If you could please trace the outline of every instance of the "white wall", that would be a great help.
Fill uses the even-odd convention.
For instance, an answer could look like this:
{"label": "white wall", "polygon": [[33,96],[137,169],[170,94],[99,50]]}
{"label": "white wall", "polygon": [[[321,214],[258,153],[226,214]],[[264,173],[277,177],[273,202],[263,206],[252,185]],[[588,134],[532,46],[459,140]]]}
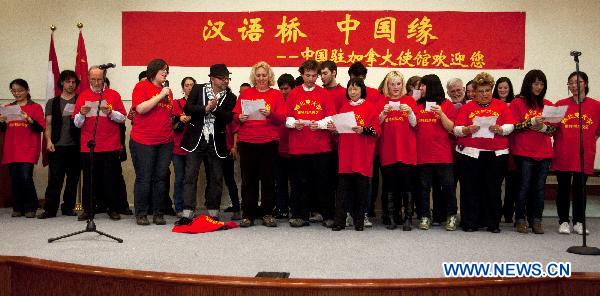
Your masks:
{"label": "white wall", "polygon": [[[42,98],[45,93],[50,24],[56,25],[55,42],[60,70],[74,68],[78,29],[75,24],[82,21],[89,65],[111,62],[121,65],[121,11],[248,11],[273,10],[278,11],[303,10],[354,10],[445,11],[526,11],[526,29],[525,70],[497,70],[489,71],[495,77],[506,76],[512,79],[516,90],[520,89],[522,77],[529,69],[540,68],[546,73],[548,80],[548,98],[553,101],[568,96],[566,78],[575,68],[569,52],[574,49],[582,51],[581,70],[587,72],[591,80],[590,93],[591,97],[600,97],[600,61],[597,57],[600,46],[600,39],[596,35],[600,25],[600,2],[580,0],[566,1],[553,0],[549,1],[536,0],[472,1],[427,1],[317,1],[313,0],[295,1],[242,0],[212,1],[201,0],[193,1],[143,1],[139,0],[113,1],[64,0],[58,1],[9,0],[3,2],[0,20],[0,70],[0,104],[12,99],[7,85],[13,78],[22,77],[30,83],[33,98]],[[124,99],[129,99],[138,74],[146,67],[118,67],[109,74],[112,88],[120,92]],[[444,81],[455,76],[470,81],[479,71],[473,70],[399,69],[405,76],[422,75],[434,72]],[[179,82],[184,76],[194,76],[201,82],[207,80],[208,68],[171,67],[170,81],[175,94],[181,94]],[[231,68],[232,76],[231,86],[235,91],[242,82],[248,81],[249,68]],[[383,68],[369,70],[367,84],[377,86],[389,69]],[[275,68],[276,75],[287,72],[297,76],[296,68]],[[340,68],[338,80],[344,84],[347,80],[347,68]],[[45,171],[38,168],[36,172],[37,179],[45,180]],[[201,28],[190,28],[190,36],[200,33]],[[597,156],[596,167],[600,167],[600,162]],[[125,169],[130,172],[130,161]],[[510,38],[510,32],[506,32],[506,38]],[[487,40],[472,40],[479,43]]]}

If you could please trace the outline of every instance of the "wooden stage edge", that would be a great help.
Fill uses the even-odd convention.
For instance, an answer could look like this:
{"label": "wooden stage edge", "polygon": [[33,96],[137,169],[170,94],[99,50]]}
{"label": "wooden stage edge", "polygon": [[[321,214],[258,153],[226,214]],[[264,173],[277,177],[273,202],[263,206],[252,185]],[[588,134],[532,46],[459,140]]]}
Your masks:
{"label": "wooden stage edge", "polygon": [[80,265],[26,257],[8,256],[0,256],[0,295],[168,295],[340,295],[578,295],[598,295],[600,288],[600,273],[573,273],[570,278],[473,278],[451,279],[446,278],[426,279],[280,279],[180,274],[119,269]]}

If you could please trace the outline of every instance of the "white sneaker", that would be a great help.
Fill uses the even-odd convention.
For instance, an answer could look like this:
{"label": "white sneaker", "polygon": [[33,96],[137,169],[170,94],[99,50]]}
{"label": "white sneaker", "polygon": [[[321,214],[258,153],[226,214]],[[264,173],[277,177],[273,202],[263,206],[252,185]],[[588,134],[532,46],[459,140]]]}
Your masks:
{"label": "white sneaker", "polygon": [[568,222],[565,222],[561,223],[558,229],[558,232],[561,234],[570,234],[570,227]]}
{"label": "white sneaker", "polygon": [[454,215],[453,215],[448,218],[445,229],[448,231],[454,231],[456,230],[457,222],[457,217]]}
{"label": "white sneaker", "polygon": [[431,223],[429,218],[427,217],[422,217],[419,224],[419,229],[424,230],[428,230],[430,227]]}
{"label": "white sneaker", "polygon": [[369,219],[367,214],[365,214],[364,221],[364,227],[372,227],[373,225],[371,221]]}
{"label": "white sneaker", "polygon": [[354,226],[353,225],[353,219],[351,215],[349,214],[351,213],[347,213],[346,222],[346,227]]}
{"label": "white sneaker", "polygon": [[[583,224],[579,222],[573,226],[573,231],[580,235],[584,234],[583,233]],[[590,232],[588,228],[586,226],[586,234],[590,234]]]}

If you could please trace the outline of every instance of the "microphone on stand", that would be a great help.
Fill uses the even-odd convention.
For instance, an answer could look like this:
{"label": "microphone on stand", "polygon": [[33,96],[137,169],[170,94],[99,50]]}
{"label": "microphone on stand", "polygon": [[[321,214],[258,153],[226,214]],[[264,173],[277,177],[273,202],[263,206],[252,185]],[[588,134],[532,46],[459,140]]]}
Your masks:
{"label": "microphone on stand", "polygon": [[580,51],[576,51],[574,50],[570,52],[570,56],[576,57],[581,56],[582,53]]}

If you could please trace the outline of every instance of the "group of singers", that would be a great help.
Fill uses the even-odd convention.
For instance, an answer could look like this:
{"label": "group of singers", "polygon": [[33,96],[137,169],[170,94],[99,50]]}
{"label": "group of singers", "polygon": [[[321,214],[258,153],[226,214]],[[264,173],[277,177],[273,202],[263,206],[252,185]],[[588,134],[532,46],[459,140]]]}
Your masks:
{"label": "group of singers", "polygon": [[[582,186],[593,173],[596,141],[600,134],[600,101],[587,97],[590,82],[584,72],[569,74],[567,84],[572,96],[553,103],[546,98],[547,80],[542,70],[530,70],[524,77],[519,93],[515,95],[510,79],[503,77],[496,81],[489,73],[482,72],[464,86],[459,78],[450,79],[444,88],[437,74],[406,78],[398,71],[389,72],[376,90],[364,84],[368,69],[360,62],[353,63],[348,70],[350,79],[344,88],[336,81],[337,67],[335,62],[307,60],[299,68],[300,77],[284,74],[277,79],[267,62],[258,62],[250,69],[250,84],[243,84],[237,97],[229,86],[231,73],[223,63],[210,66],[209,82],[198,84],[192,76],[181,80],[184,97],[175,101],[168,85],[169,66],[163,59],[150,61],[133,91],[131,110],[126,111],[119,93],[107,86],[106,71],[94,65],[89,71],[90,87],[76,95],[79,80],[73,70],[62,71],[58,83],[61,95],[47,101],[45,110],[31,99],[27,81],[15,78],[9,86],[15,100],[6,106],[20,106],[20,115],[0,113],[0,129],[5,131],[2,163],[8,165],[13,187],[13,217],[35,218],[38,202],[33,180],[33,165],[38,162],[41,150],[40,135],[44,135],[49,164],[49,174],[44,209],[37,217],[41,219],[56,217],[65,175],[62,214],[74,216],[76,189],[81,168],[83,172],[83,211],[77,219],[88,220],[98,211],[106,211],[111,219],[118,220],[129,208],[120,162],[125,159],[124,120],[131,119],[129,150],[135,171],[134,196],[135,221],[138,225],[157,224],[167,224],[163,216],[173,211],[169,194],[171,161],[174,168],[173,202],[178,219],[176,225],[191,224],[197,212],[198,177],[201,164],[205,166],[206,186],[203,194],[208,215],[219,220],[224,179],[233,205],[227,209],[242,227],[250,227],[258,220],[267,227],[276,227],[279,219],[289,219],[291,227],[303,227],[318,222],[336,232],[352,225],[358,232],[371,225],[376,197],[381,196],[382,222],[389,229],[411,230],[414,214],[419,229],[426,230],[432,225],[441,224],[450,232],[459,227],[468,232],[484,229],[498,234],[502,217],[520,233],[544,233],[542,222],[546,179],[550,169],[556,173],[558,184],[556,202],[559,219],[558,233],[582,233],[585,208]],[[566,106],[565,116],[558,122],[550,122],[542,116],[546,106]],[[234,162],[238,157],[241,173],[241,205],[233,175]],[[582,124],[584,155],[584,177],[581,181],[579,153],[580,116]],[[355,125],[348,128],[335,125],[345,123],[349,115]],[[456,197],[456,183],[460,181],[460,203]],[[571,191],[573,195],[572,222],[570,218]],[[382,179],[382,193],[378,192],[380,174]],[[506,186],[502,200],[502,183]]]}

